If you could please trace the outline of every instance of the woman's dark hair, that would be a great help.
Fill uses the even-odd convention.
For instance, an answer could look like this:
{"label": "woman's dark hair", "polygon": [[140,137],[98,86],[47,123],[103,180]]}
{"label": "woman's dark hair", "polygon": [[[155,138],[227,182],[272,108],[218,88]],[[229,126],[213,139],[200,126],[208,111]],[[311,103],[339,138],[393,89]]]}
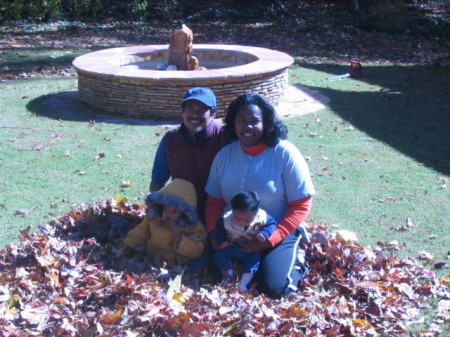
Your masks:
{"label": "woman's dark hair", "polygon": [[259,210],[260,206],[260,202],[257,193],[253,191],[244,191],[237,194],[230,200],[231,208],[239,211],[255,213]]}
{"label": "woman's dark hair", "polygon": [[264,130],[263,131],[262,142],[270,147],[274,146],[278,143],[280,139],[287,139],[287,128],[277,116],[276,110],[268,100],[258,94],[252,93],[248,93],[240,96],[231,102],[227,109],[226,117],[224,118],[225,130],[232,139],[237,137],[235,130],[235,119],[239,109],[247,105],[255,105],[259,107],[262,113]]}

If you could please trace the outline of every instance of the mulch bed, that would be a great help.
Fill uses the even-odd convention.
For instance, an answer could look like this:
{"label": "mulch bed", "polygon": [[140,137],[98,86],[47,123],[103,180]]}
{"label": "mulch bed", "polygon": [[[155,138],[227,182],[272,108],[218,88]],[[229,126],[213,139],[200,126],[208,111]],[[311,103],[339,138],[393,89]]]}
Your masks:
{"label": "mulch bed", "polygon": [[[253,45],[283,51],[296,57],[297,63],[344,63],[355,58],[364,64],[405,64],[450,66],[450,50],[449,46],[424,37],[391,35],[352,29],[342,27],[332,30],[320,29],[303,32],[293,27],[280,26],[280,23],[252,24],[241,24],[222,22],[209,22],[201,24],[195,23],[189,25],[194,33],[194,51],[196,43]],[[16,50],[19,56],[22,48],[79,49],[105,48],[146,44],[168,44],[170,35],[181,27],[142,27],[135,29],[131,26],[119,23],[101,25],[97,24],[82,24],[77,28],[64,30],[56,24],[34,25],[35,30],[24,31],[21,27],[4,29],[0,34],[0,62],[2,50],[11,49]],[[6,80],[19,78],[6,70],[0,68],[0,79]],[[45,69],[50,65],[43,65],[32,75],[50,75],[52,69]],[[61,69],[53,71],[53,75],[58,75]],[[69,63],[64,68],[72,68]]]}

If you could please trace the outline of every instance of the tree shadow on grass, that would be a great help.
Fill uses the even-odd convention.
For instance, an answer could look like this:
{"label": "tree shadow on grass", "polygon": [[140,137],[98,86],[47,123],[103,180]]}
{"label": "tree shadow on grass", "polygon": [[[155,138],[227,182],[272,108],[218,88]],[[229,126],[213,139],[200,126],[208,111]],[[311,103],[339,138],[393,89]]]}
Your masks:
{"label": "tree shadow on grass", "polygon": [[323,79],[327,82],[327,88],[313,88],[330,98],[329,104],[332,111],[372,138],[379,140],[428,167],[430,167],[443,174],[450,175],[450,100],[448,94],[450,90],[450,85],[448,81],[450,77],[450,68],[431,66],[372,66],[364,67],[362,77],[341,79],[339,83],[327,78],[336,75],[341,75],[349,72],[349,68],[341,65],[317,64],[301,64],[302,67],[328,73],[330,75]]}
{"label": "tree shadow on grass", "polygon": [[[38,97],[30,101],[26,106],[29,111],[37,115],[47,117],[52,119],[68,121],[87,122],[94,121],[98,123],[118,124],[137,125],[150,125],[154,126],[161,125],[179,125],[181,120],[172,118],[164,119],[141,119],[133,117],[128,117],[116,114],[96,108],[91,107],[79,99],[79,93],[76,89],[75,91],[65,91]],[[181,106],[180,113],[181,115]]]}

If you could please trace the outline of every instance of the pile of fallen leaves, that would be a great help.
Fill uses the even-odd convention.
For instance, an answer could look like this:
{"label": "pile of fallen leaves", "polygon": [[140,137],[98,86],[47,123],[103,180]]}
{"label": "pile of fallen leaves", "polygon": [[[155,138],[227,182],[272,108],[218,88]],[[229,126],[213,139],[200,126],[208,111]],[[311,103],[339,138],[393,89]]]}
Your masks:
{"label": "pile of fallen leaves", "polygon": [[168,270],[150,265],[143,253],[126,251],[116,244],[124,234],[139,222],[145,212],[142,205],[119,202],[112,200],[83,209],[75,210],[53,222],[41,227],[39,233],[31,234],[25,229],[18,245],[8,245],[0,254],[0,334],[4,336],[206,336],[373,336],[403,336],[409,325],[420,321],[419,310],[427,306],[427,299],[433,298],[436,303],[430,328],[422,331],[422,336],[436,336],[441,324],[449,320],[450,281],[424,269],[414,259],[396,260],[392,254],[383,252],[381,247],[373,248],[339,242],[327,227],[311,224],[308,229],[313,240],[308,246],[310,272],[302,285],[303,291],[281,299],[274,299],[261,294],[239,292],[237,285],[219,286],[204,284],[198,288],[191,288],[189,278],[180,276],[181,268]]}

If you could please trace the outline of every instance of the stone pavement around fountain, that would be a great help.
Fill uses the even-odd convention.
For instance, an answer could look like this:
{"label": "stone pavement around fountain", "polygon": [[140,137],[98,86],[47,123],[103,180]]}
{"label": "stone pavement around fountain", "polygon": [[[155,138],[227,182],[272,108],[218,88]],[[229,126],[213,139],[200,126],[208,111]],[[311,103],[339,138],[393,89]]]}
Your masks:
{"label": "stone pavement around fountain", "polygon": [[303,86],[297,85],[288,85],[283,98],[276,108],[278,113],[282,117],[293,117],[301,115],[318,111],[326,107],[329,102],[329,98],[318,91],[309,89]]}
{"label": "stone pavement around fountain", "polygon": [[[180,118],[157,119],[153,118],[149,119],[142,119],[117,115],[111,113],[97,108],[94,108],[80,101],[78,91],[74,90],[53,94],[46,97],[42,102],[43,107],[45,111],[45,115],[50,118],[65,120],[90,121],[95,121],[99,123],[109,123],[139,125],[160,125],[175,126],[180,123]],[[276,108],[281,118],[290,118],[310,113],[317,112],[326,107],[329,101],[329,98],[317,91],[298,85],[289,85],[280,104]],[[178,106],[180,115],[182,108]]]}

